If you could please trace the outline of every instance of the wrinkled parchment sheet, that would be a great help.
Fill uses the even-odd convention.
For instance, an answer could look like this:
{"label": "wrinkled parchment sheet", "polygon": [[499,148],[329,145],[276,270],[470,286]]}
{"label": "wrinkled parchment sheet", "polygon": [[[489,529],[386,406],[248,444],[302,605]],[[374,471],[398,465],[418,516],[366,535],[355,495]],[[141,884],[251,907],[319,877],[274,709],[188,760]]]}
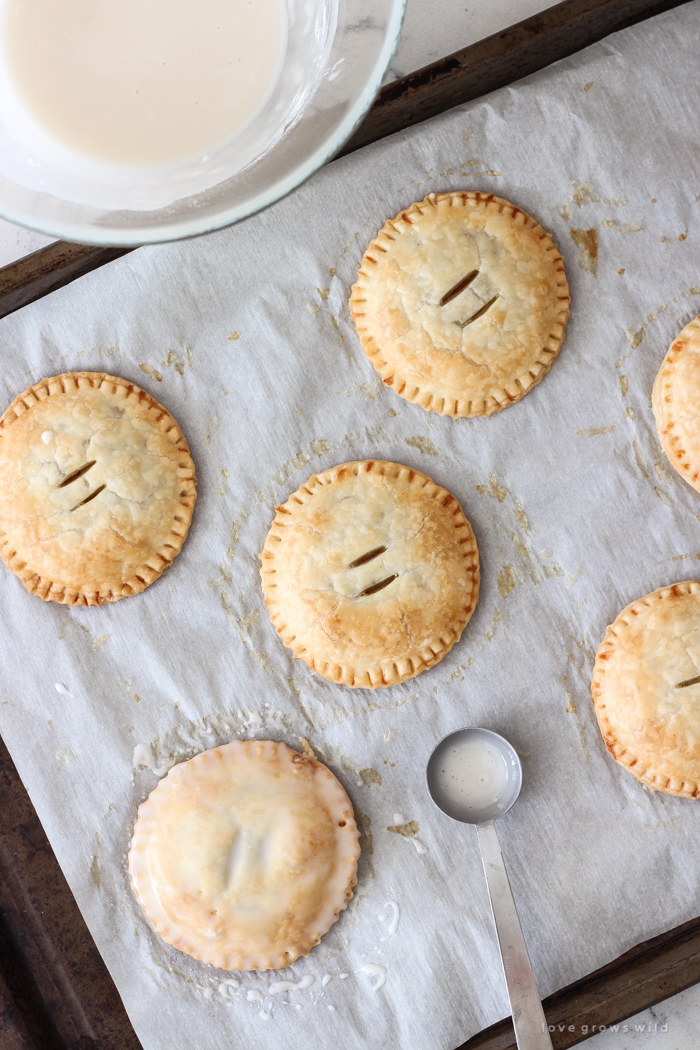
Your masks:
{"label": "wrinkled parchment sheet", "polygon": [[[498,829],[542,996],[697,913],[700,804],[650,792],[605,756],[588,691],[594,657],[607,625],[628,602],[664,584],[700,576],[700,497],[670,469],[657,440],[650,404],[652,381],[673,337],[700,309],[700,183],[696,170],[700,101],[695,82],[700,4],[691,3],[618,34],[524,81],[331,164],[284,201],[234,228],[190,242],[141,249],[0,322],[4,402],[41,377],[72,369],[106,370],[142,384],[176,416],[189,440],[200,484],[191,535],[173,566],[145,593],[102,608],[70,609],[33,597],[3,568],[0,728],[145,1050],[205,1050],[300,1045],[447,1050],[509,1012],[474,831],[443,818],[426,796],[423,767],[441,736],[468,723],[488,726],[510,738],[523,756],[524,793]],[[237,991],[226,977],[158,941],[131,896],[124,864],[136,808],[158,782],[152,770],[133,768],[134,746],[151,743],[155,760],[182,759],[235,737],[275,738],[301,750],[303,737],[347,787],[364,834],[359,886],[351,906],[311,955],[280,976],[317,978],[311,987],[271,998],[266,993],[279,974],[250,974]],[[396,460],[426,472],[456,495],[474,527],[482,558],[482,599],[461,640],[439,665],[404,685],[372,692],[343,688],[314,676],[280,644],[262,604],[257,557],[278,504],[318,469],[367,456]],[[362,252],[385,219],[429,192],[454,188],[493,190],[536,216],[564,253],[573,311],[561,356],[543,382],[516,405],[488,419],[452,420],[413,407],[382,386],[358,345],[346,304]],[[392,900],[402,909],[398,931],[386,940]],[[374,963],[388,967],[384,988],[361,967]]]}

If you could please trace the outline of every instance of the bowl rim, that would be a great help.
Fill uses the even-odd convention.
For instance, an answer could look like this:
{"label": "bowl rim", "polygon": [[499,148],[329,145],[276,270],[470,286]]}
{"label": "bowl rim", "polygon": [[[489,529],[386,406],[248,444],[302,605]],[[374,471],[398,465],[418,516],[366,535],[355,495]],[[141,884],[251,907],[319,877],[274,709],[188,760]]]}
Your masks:
{"label": "bowl rim", "polygon": [[193,218],[180,220],[168,226],[155,228],[150,226],[121,229],[107,225],[98,227],[102,236],[95,236],[97,228],[93,224],[50,222],[39,225],[33,215],[21,209],[6,208],[0,200],[0,218],[43,235],[87,246],[136,248],[142,245],[164,243],[191,238],[229,226],[257,213],[286,196],[332,159],[352,135],[370,108],[380,90],[383,78],[395,54],[401,33],[407,0],[391,0],[392,5],[382,46],[371,74],[355,102],[330,137],[326,140],[305,160],[272,186],[243,203],[227,208],[205,220]]}

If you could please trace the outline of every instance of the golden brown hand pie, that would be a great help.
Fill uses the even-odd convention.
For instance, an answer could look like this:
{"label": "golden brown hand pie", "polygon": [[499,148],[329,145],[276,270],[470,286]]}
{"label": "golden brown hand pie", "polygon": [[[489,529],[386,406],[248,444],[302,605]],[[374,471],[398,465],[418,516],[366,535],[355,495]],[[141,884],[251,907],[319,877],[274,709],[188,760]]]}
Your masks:
{"label": "golden brown hand pie", "polygon": [[396,463],[370,460],[343,464],[310,478],[277,512],[261,555],[262,586],[272,623],[285,644],[314,671],[338,683],[365,688],[393,685],[411,678],[440,661],[460,637],[477,604],[479,589],[479,561],[475,536],[455,497],[422,473]]}
{"label": "golden brown hand pie", "polygon": [[603,738],[610,754],[636,777],[653,788],[672,795],[695,798],[700,794],[700,582],[688,581],[657,590],[627,606],[607,629],[595,663],[592,685],[593,700]]}
{"label": "golden brown hand pie", "polygon": [[652,403],[657,429],[662,446],[673,467],[696,490],[700,490],[700,318],[696,318],[685,327],[671,346],[659,370],[653,388]]}
{"label": "golden brown hand pie", "polygon": [[543,378],[558,355],[569,314],[570,299],[561,255],[541,226],[521,209],[491,194],[476,192],[431,194],[387,222],[365,253],[349,303],[362,348],[385,383],[404,398],[443,415],[466,416],[489,415],[517,401]]}
{"label": "golden brown hand pie", "polygon": [[338,918],[352,896],[360,850],[351,801],[336,777],[318,761],[290,750],[282,742],[234,740],[174,767],[139,808],[129,855],[129,870],[134,891],[150,923],[164,940],[205,963],[228,970],[259,970],[284,968],[308,953]]}
{"label": "golden brown hand pie", "polygon": [[0,556],[32,594],[65,604],[97,605],[137,593],[154,581],[178,554],[187,534],[196,498],[196,477],[187,442],[175,420],[157,401],[131,382],[101,373],[76,372],[45,379],[18,396],[0,419]]}

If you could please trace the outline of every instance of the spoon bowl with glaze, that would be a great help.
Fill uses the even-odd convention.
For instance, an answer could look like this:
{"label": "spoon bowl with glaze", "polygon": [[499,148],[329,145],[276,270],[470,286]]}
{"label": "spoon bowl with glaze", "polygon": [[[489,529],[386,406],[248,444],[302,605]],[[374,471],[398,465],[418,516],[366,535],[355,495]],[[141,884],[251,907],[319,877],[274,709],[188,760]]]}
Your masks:
{"label": "spoon bowl with glaze", "polygon": [[518,1050],[551,1050],[552,1044],[526,947],[494,824],[496,819],[509,811],[517,800],[522,786],[522,767],[517,753],[510,743],[497,733],[478,727],[468,727],[449,734],[436,746],[429,760],[426,771],[427,786],[432,799],[442,812],[453,819],[476,827],[478,839],[511,1007]]}

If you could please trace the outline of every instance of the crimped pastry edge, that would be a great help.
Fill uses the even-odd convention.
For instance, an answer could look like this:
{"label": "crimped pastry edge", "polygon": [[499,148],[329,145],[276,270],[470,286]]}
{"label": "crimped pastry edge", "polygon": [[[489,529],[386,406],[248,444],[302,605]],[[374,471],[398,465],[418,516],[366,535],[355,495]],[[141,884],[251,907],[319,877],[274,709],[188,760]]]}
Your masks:
{"label": "crimped pastry edge", "polygon": [[0,432],[8,427],[41,400],[51,396],[86,388],[99,389],[104,383],[113,387],[112,392],[122,391],[125,398],[136,396],[139,402],[145,402],[149,410],[156,410],[162,414],[153,422],[159,424],[181,454],[187,458],[181,469],[188,469],[188,476],[182,476],[181,516],[174,519],[178,527],[172,529],[166,541],[137,572],[123,582],[119,593],[112,588],[106,595],[97,588],[93,591],[75,590],[45,578],[30,569],[17,550],[7,550],[11,546],[0,529],[0,558],[19,579],[28,591],[44,600],[67,605],[100,605],[139,593],[156,580],[180,552],[188,533],[196,500],[196,476],[187,441],[174,417],[153,397],[137,385],[126,380],[106,373],[85,371],[64,373],[44,379],[17,395],[0,418]]}
{"label": "crimped pastry edge", "polygon": [[700,491],[700,462],[694,464],[690,462],[684,449],[678,447],[681,438],[672,433],[674,427],[673,410],[668,407],[671,403],[672,383],[676,364],[685,350],[684,341],[694,341],[700,347],[700,315],[689,322],[675,338],[662,362],[654,382],[652,392],[652,404],[658,436],[664,452],[672,466],[683,479],[697,491]]}
{"label": "crimped pastry edge", "polygon": [[238,972],[276,970],[291,966],[300,956],[305,958],[334,924],[353,896],[353,889],[357,882],[357,866],[361,851],[359,844],[360,833],[355,820],[352,803],[346,791],[328,767],[314,758],[295,751],[282,742],[266,740],[234,740],[227,744],[201,752],[173,769],[195,763],[219,768],[223,756],[225,761],[237,751],[255,751],[265,761],[265,748],[274,749],[275,755],[289,753],[292,761],[306,761],[329,778],[337,797],[337,809],[332,813],[337,822],[345,821],[341,835],[347,838],[347,880],[343,901],[339,900],[332,913],[333,917],[325,929],[316,932],[287,952],[262,954],[258,956],[241,953],[220,954],[191,944],[174,923],[156,918],[162,910],[149,879],[147,855],[149,832],[158,818],[159,807],[168,805],[168,794],[174,787],[169,772],[157,785],[138,809],[128,856],[130,884],[148,922],[164,941],[201,962],[225,970]]}
{"label": "crimped pastry edge", "polygon": [[618,740],[615,728],[606,714],[606,706],[603,695],[606,663],[615,647],[617,637],[639,612],[643,608],[668,598],[700,593],[700,582],[691,580],[659,588],[647,595],[628,604],[608,627],[596,656],[591,685],[593,704],[602,736],[607,750],[614,759],[636,778],[653,789],[674,796],[694,799],[700,797],[700,782],[684,781],[675,782],[670,778],[662,774],[655,773],[650,765],[643,765],[643,760]]}
{"label": "crimped pastry edge", "polygon": [[[415,469],[392,461],[374,460],[345,462],[313,476],[289,496],[284,504],[275,508],[276,514],[263,546],[260,573],[264,598],[273,626],[285,645],[292,651],[294,658],[303,660],[311,670],[334,682],[356,688],[372,689],[396,685],[409,680],[441,661],[459,640],[478,603],[480,584],[480,572],[478,546],[470,523],[464,514],[458,500],[446,489],[438,485],[427,475]],[[274,560],[277,555],[276,547],[280,540],[275,531],[284,527],[286,517],[295,510],[295,506],[313,497],[315,488],[335,483],[351,471],[356,475],[362,470],[385,474],[389,469],[397,479],[403,472],[412,484],[419,483],[422,488],[432,485],[435,500],[454,501],[456,522],[460,528],[467,528],[470,542],[463,556],[472,558],[472,589],[469,596],[469,602],[458,621],[446,626],[443,636],[432,644],[431,650],[440,643],[436,651],[431,651],[431,655],[415,652],[400,660],[381,665],[381,679],[372,682],[369,672],[358,672],[356,668],[339,664],[318,666],[312,655],[282,638],[282,632],[286,626],[282,613],[269,593],[269,581],[265,578],[272,575]]]}
{"label": "crimped pastry edge", "polygon": [[[362,258],[356,283],[352,287],[349,306],[362,349],[384,382],[403,398],[428,410],[458,418],[488,416],[518,401],[543,379],[556,359],[564,339],[569,313],[570,296],[562,256],[549,236],[535,219],[516,205],[491,193],[476,191],[454,191],[440,194],[432,193],[399,213],[395,218],[387,220],[384,226],[370,243]],[[382,349],[362,322],[364,315],[361,309],[363,290],[371,283],[372,277],[365,269],[366,265],[377,265],[371,251],[387,251],[383,244],[394,239],[411,225],[410,216],[431,207],[438,208],[442,202],[449,202],[449,206],[466,206],[467,201],[488,206],[494,203],[500,212],[509,210],[512,216],[523,215],[526,226],[541,230],[542,239],[547,238],[557,274],[557,286],[566,294],[559,296],[563,304],[555,324],[562,330],[552,332],[541,352],[545,359],[513,380],[509,387],[502,387],[496,395],[477,401],[465,398],[456,400],[436,399],[380,358]]]}

